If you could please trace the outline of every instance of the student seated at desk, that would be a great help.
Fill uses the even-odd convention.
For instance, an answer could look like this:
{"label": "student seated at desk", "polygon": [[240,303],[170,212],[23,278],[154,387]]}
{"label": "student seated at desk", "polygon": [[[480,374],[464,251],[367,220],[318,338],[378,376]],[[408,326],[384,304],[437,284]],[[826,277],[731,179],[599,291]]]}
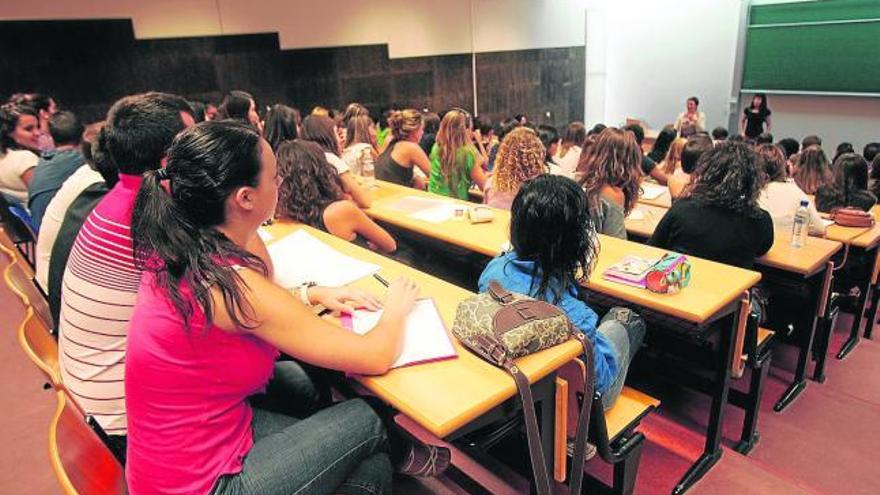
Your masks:
{"label": "student seated at desk", "polygon": [[510,236],[513,250],[494,258],[486,267],[479,279],[479,291],[486,291],[490,282],[496,280],[506,289],[552,303],[564,311],[572,322],[594,346],[594,362],[597,391],[603,394],[603,406],[607,409],[613,405],[623,386],[630,362],[640,346],[645,334],[645,323],[639,315],[626,308],[613,308],[599,322],[597,315],[586,303],[585,295],[579,282],[589,276],[599,252],[598,238],[588,211],[588,200],[582,189],[573,181],[562,176],[542,175],[524,184],[514,200],[511,213]]}
{"label": "student seated at desk", "polygon": [[664,159],[658,165],[666,175],[668,177],[672,175],[681,168],[681,155],[688,138],[677,138],[671,144]]}
{"label": "student seated at desk", "polygon": [[525,182],[545,173],[545,149],[541,142],[532,130],[524,127],[519,127],[508,134],[500,144],[496,158],[494,172],[485,191],[484,202],[489,206],[509,210],[516,195]]}
{"label": "student seated at desk", "polygon": [[298,139],[283,143],[277,153],[277,167],[280,180],[278,204],[276,211],[279,217],[290,219],[319,229],[356,244],[388,253],[394,252],[397,248],[396,242],[389,233],[370,219],[355,203],[346,199],[340,179],[325,159],[321,148],[315,143]]}
{"label": "student seated at desk", "polygon": [[773,224],[770,215],[758,206],[758,196],[766,181],[758,155],[745,143],[727,141],[707,152],[701,157],[691,185],[659,222],[648,244],[678,252],[745,268],[752,268],[755,259],[768,251],[774,242]]}
{"label": "student seated at desk", "polygon": [[[125,382],[129,432],[126,476],[130,493],[257,494],[322,493],[391,493],[391,461],[386,443],[393,439],[378,416],[363,400],[347,400],[300,419],[257,407],[249,398],[267,389],[279,351],[315,366],[357,374],[383,374],[389,369],[402,348],[405,320],[417,297],[418,287],[409,280],[399,279],[390,286],[379,325],[362,337],[316,316],[306,305],[320,303],[335,310],[361,306],[376,308],[379,301],[360,290],[342,288],[303,287],[298,298],[272,282],[272,264],[256,230],[273,214],[278,195],[278,176],[271,146],[252,129],[238,122],[206,122],[178,135],[168,154],[167,168],[147,173],[137,197],[132,229],[137,263],[145,269],[132,319],[125,365]],[[393,444],[390,454],[398,456],[404,473],[432,474],[448,465],[448,450],[422,447],[395,451]],[[304,398],[290,395],[284,399],[297,404]]]}
{"label": "student seated at desk", "polygon": [[667,175],[658,165],[654,160],[643,154],[641,146],[644,138],[644,129],[638,124],[631,124],[623,127],[623,130],[632,133],[636,141],[640,157],[642,174],[651,177],[657,182],[662,185],[666,185],[667,181]]}
{"label": "student seated at desk", "polygon": [[557,152],[554,159],[565,176],[573,178],[584,143],[586,139],[586,129],[582,122],[576,121],[570,123],[567,127]]}
{"label": "student seated at desk", "polygon": [[691,175],[696,168],[699,160],[702,155],[713,148],[713,143],[711,138],[704,134],[696,134],[689,137],[683,147],[680,156],[680,167],[674,173],[669,176],[668,182],[668,186],[671,198],[673,201],[679,198],[686,186],[690,184],[691,180]]}
{"label": "student seated at desk", "polygon": [[371,203],[369,192],[359,185],[348,165],[341,157],[341,144],[337,135],[335,122],[329,117],[318,115],[310,115],[303,120],[302,126],[301,139],[317,143],[323,150],[327,162],[333,166],[339,176],[343,189],[360,208],[368,208]]}
{"label": "student seated at desk", "polygon": [[[801,200],[808,199],[806,195],[792,179],[787,178],[786,170],[787,166],[786,159],[780,146],[771,144],[763,144],[756,147],[756,151],[763,162],[764,170],[768,177],[769,181],[761,192],[758,202],[759,206],[768,212],[773,220],[775,230],[782,232],[791,232],[795,212],[800,206]],[[809,234],[821,236],[825,234],[825,227],[814,205],[810,202],[808,209],[810,215]]]}
{"label": "student seated at desk", "polygon": [[837,208],[852,207],[868,211],[877,203],[877,199],[868,189],[868,165],[866,161],[861,155],[854,153],[844,153],[838,157],[834,164],[834,178],[832,183],[821,187],[815,192],[816,209],[823,212],[830,212]]}
{"label": "student seated at desk", "polygon": [[797,185],[808,195],[814,195],[822,187],[831,184],[833,180],[833,176],[831,170],[830,165],[824,152],[818,145],[810,145],[803,148],[797,159],[792,176]]}
{"label": "student seated at desk", "polygon": [[624,219],[635,206],[638,199],[641,175],[640,168],[642,154],[632,133],[614,128],[605,128],[594,143],[585,149],[581,156],[578,169],[582,176],[579,182],[586,192],[592,222],[598,232],[625,239],[626,233]]}
{"label": "student seated at desk", "polygon": [[414,109],[405,109],[391,112],[387,120],[391,135],[391,139],[384,150],[377,158],[375,168],[376,178],[382,180],[409,187],[424,189],[425,183],[414,179],[414,169],[417,168],[427,176],[431,171],[431,163],[428,157],[419,144],[424,132],[422,113]]}
{"label": "student seated at desk", "polygon": [[472,181],[483,191],[487,179],[482,165],[487,156],[480,139],[479,131],[474,132],[472,118],[465,110],[454,109],[447,112],[441,121],[436,140],[430,156],[431,162],[428,190],[433,193],[465,200],[469,198],[469,189]]}

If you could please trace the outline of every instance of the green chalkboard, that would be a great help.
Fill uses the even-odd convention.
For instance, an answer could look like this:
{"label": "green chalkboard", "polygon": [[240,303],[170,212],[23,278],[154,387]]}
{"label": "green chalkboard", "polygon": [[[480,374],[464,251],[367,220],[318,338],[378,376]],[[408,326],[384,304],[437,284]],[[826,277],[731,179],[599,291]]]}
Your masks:
{"label": "green chalkboard", "polygon": [[746,45],[742,89],[746,91],[787,91],[809,93],[852,93],[880,96],[880,0],[826,0],[817,2],[756,6],[751,9]]}

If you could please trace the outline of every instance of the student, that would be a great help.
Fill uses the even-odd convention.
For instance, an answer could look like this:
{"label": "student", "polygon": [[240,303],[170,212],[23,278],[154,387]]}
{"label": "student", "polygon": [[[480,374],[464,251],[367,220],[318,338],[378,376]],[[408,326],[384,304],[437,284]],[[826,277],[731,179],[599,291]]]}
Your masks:
{"label": "student", "polygon": [[264,134],[266,139],[270,144],[273,150],[277,151],[278,147],[285,141],[296,139],[298,136],[298,123],[297,112],[294,108],[281,104],[276,104],[271,107],[266,116],[264,130]]}
{"label": "student", "polygon": [[818,146],[810,145],[803,149],[798,158],[793,175],[793,178],[799,187],[808,195],[814,195],[818,189],[831,183],[833,179],[829,163],[823,150]]}
{"label": "student", "polygon": [[509,210],[514,199],[523,184],[545,172],[545,149],[541,142],[531,129],[520,127],[507,134],[499,146],[495,169],[486,188],[484,202],[489,206]]}
{"label": "student", "polygon": [[[427,156],[429,155],[436,139],[436,134],[439,129],[440,122],[441,120],[438,114],[434,112],[428,112],[423,115],[423,120],[424,128],[422,136],[419,141],[419,145]],[[496,137],[498,134],[496,131]]]}
{"label": "student", "polygon": [[58,111],[58,105],[52,97],[44,94],[36,93],[24,93],[15,95],[10,98],[10,102],[34,109],[37,113],[39,130],[38,135],[38,144],[35,152],[39,152],[52,150],[55,146],[49,130],[49,118]]}
{"label": "student", "polygon": [[[333,310],[380,306],[377,299],[357,289],[312,287],[303,289],[299,298],[272,282],[272,265],[256,231],[274,212],[278,193],[277,170],[271,148],[255,131],[239,123],[205,123],[181,134],[169,150],[168,168],[148,174],[138,195],[134,224],[137,263],[146,270],[132,321],[131,339],[126,358],[126,394],[131,418],[127,483],[132,493],[212,493],[218,495],[238,493],[389,493],[391,466],[385,445],[387,434],[378,416],[361,400],[348,400],[299,419],[253,406],[247,398],[270,385],[279,351],[319,367],[359,374],[385,374],[401,351],[405,319],[419,291],[412,281],[399,279],[389,287],[382,318],[371,332],[363,337],[317,317],[307,305],[320,303]],[[295,402],[303,399],[295,396],[285,398]]]}
{"label": "student", "polygon": [[381,112],[381,117],[377,123],[377,148],[380,154],[383,152],[388,144],[388,137],[391,133],[391,128],[388,121],[390,117],[396,110],[391,108],[383,108]]}
{"label": "student", "polygon": [[430,155],[431,165],[428,190],[433,193],[467,200],[471,182],[475,183],[481,191],[485,188],[486,178],[482,163],[486,160],[486,153],[480,141],[479,131],[474,131],[470,114],[460,109],[454,109],[447,112],[442,119],[435,144]]}
{"label": "student", "polygon": [[726,142],[704,154],[694,175],[692,185],[683,197],[676,201],[660,221],[648,244],[674,251],[749,269],[753,266],[755,258],[761,256],[771,248],[774,240],[773,223],[769,214],[758,206],[758,197],[766,181],[758,156],[747,144]]}
{"label": "student", "polygon": [[670,146],[664,159],[659,165],[659,167],[668,178],[681,168],[681,155],[685,145],[689,141],[685,138],[676,138]]}
{"label": "student", "polygon": [[251,125],[260,132],[263,133],[263,126],[256,108],[256,103],[254,97],[248,92],[237,90],[232,90],[226,94],[218,110],[218,119],[232,119],[247,123]]}
{"label": "student", "polygon": [[376,158],[375,171],[376,178],[382,180],[409,187],[418,187],[422,184],[415,183],[413,172],[416,167],[427,176],[431,173],[431,161],[418,144],[424,132],[422,114],[414,109],[403,109],[405,110],[394,111],[388,116],[387,123],[391,136],[384,151]]}
{"label": "student", "polygon": [[378,155],[375,149],[375,128],[371,118],[367,115],[356,115],[347,120],[344,146],[342,157],[353,173],[357,175],[364,175],[364,170],[374,173],[374,164]]}
{"label": "student", "polygon": [[872,163],[874,159],[880,152],[880,143],[872,142],[868,143],[864,146],[862,155],[868,163]]}
{"label": "student", "polygon": [[590,215],[594,226],[600,233],[626,239],[624,219],[635,206],[638,199],[641,176],[640,165],[643,156],[640,151],[632,132],[607,127],[599,136],[596,142],[582,153],[578,169],[583,174],[579,182],[587,194]]}
{"label": "student", "polygon": [[816,146],[821,147],[822,145],[822,140],[819,136],[815,135],[811,135],[804,137],[801,143],[801,149],[804,150],[810,147]]}
{"label": "student", "polygon": [[[537,127],[537,134],[545,150],[545,172],[557,175],[565,175],[560,167],[555,161],[555,156],[558,151],[560,144],[559,134],[555,127],[542,124]],[[570,178],[574,178],[571,174]]]}
{"label": "student", "polygon": [[111,107],[99,141],[119,169],[119,181],[88,216],[73,245],[63,276],[64,289],[61,294],[59,325],[59,365],[64,384],[83,411],[94,418],[109,437],[109,446],[119,459],[124,459],[127,428],[124,383],[125,352],[130,320],[141,277],[133,259],[131,217],[136,195],[145,172],[161,168],[166,151],[177,132],[194,123],[187,103],[182,97],[161,93],[147,93],[122,98]]}
{"label": "student", "polygon": [[657,167],[657,163],[642,153],[641,145],[644,138],[644,130],[639,124],[631,124],[622,128],[623,130],[631,132],[634,136],[637,145],[641,163],[641,169],[644,176],[649,176],[662,185],[666,185],[667,181],[667,176],[661,168]]}
{"label": "student", "polygon": [[772,113],[768,107],[767,98],[764,93],[759,93],[754,95],[748,107],[743,110],[743,115],[740,121],[740,133],[745,135],[745,138],[755,140],[762,132],[771,132],[771,121],[770,117]]}
{"label": "student", "polygon": [[669,177],[668,186],[672,200],[677,200],[682,194],[684,190],[691,182],[691,176],[696,169],[700,158],[714,146],[712,140],[706,134],[696,134],[688,138],[682,150],[680,158],[680,167]]}
{"label": "student", "polygon": [[794,139],[789,137],[781,139],[777,144],[783,152],[786,160],[790,159],[800,151],[800,144]]}
{"label": "student", "polygon": [[[519,120],[513,118],[509,118],[501,121],[498,125],[495,131],[495,135],[498,137],[499,145],[506,135],[522,125]],[[491,172],[494,170],[494,161],[498,151],[498,144],[489,150],[488,165],[488,171]]]}
{"label": "student", "polygon": [[774,140],[774,136],[768,132],[764,132],[759,135],[755,140],[755,145],[768,144],[772,144]]}
{"label": "student", "polygon": [[834,178],[832,182],[818,188],[815,195],[816,207],[819,211],[830,212],[837,208],[852,207],[868,211],[877,203],[877,199],[868,189],[868,164],[861,155],[851,152],[842,154],[834,163]]}
{"label": "student", "polygon": [[646,156],[656,163],[660,163],[665,157],[673,141],[675,141],[677,137],[677,133],[674,127],[666,125],[659,133],[653,144],[651,151]]}
{"label": "student", "polygon": [[727,140],[729,135],[728,129],[722,126],[719,126],[712,130],[711,135],[714,142],[716,143]]}
{"label": "student", "polygon": [[294,140],[282,144],[277,153],[277,166],[280,179],[277,213],[279,217],[285,218],[309,225],[356,244],[388,253],[394,252],[397,247],[394,239],[382,228],[377,225],[354,203],[346,199],[339,176],[328,165],[320,146],[312,142],[300,140]]}
{"label": "student", "polygon": [[28,195],[28,187],[39,160],[39,139],[40,135],[37,112],[32,108],[12,103],[8,103],[0,106],[0,192],[11,202],[26,206]]}
{"label": "student", "polygon": [[361,104],[356,102],[352,102],[346,107],[345,111],[342,116],[342,126],[347,128],[349,121],[355,117],[361,116],[370,117],[369,110],[365,106]]}
{"label": "student", "polygon": [[63,111],[56,113],[49,118],[49,130],[55,145],[54,149],[43,153],[35,169],[28,187],[28,207],[34,227],[39,230],[47,207],[65,180],[84,164],[85,160],[80,150],[80,144],[84,127],[72,112]]}
{"label": "student", "polygon": [[836,149],[835,154],[831,162],[833,164],[837,163],[838,158],[842,155],[848,153],[855,153],[854,147],[853,147],[852,143],[846,142],[841,142]]}
{"label": "student", "polygon": [[342,183],[343,189],[355,202],[360,208],[369,208],[371,201],[369,192],[358,184],[347,163],[340,157],[341,151],[341,146],[334,121],[329,117],[317,115],[310,115],[303,120],[301,138],[305,140],[315,142],[323,149],[327,162],[334,167]]}
{"label": "student", "polygon": [[577,329],[584,333],[594,349],[594,367],[597,391],[602,394],[602,401],[605,411],[612,407],[622,388],[628,368],[644,337],[646,325],[639,315],[626,308],[613,308],[599,322],[597,315],[585,302],[586,298],[580,283],[588,277],[594,266],[599,250],[596,230],[588,213],[588,200],[582,189],[572,180],[561,176],[542,175],[524,184],[513,202],[511,213],[510,236],[513,249],[489,262],[479,279],[480,292],[488,290],[489,283],[494,280],[508,290],[528,295],[552,303],[564,311]]}
{"label": "student", "polygon": [[874,158],[871,163],[871,173],[870,189],[872,193],[876,197],[880,197],[878,194],[880,194],[880,152],[874,156]]}
{"label": "student", "polygon": [[555,163],[557,163],[563,174],[569,177],[573,177],[575,172],[586,137],[586,128],[582,122],[576,121],[568,125],[564,134],[560,145],[557,152],[554,156]]}
{"label": "student", "polygon": [[704,113],[698,110],[699,100],[695,95],[686,100],[686,110],[678,116],[674,124],[674,129],[678,132],[681,137],[686,138],[691,135],[704,131],[706,126],[706,118]]}
{"label": "student", "polygon": [[[787,166],[784,154],[778,145],[763,144],[756,147],[756,151],[763,163],[764,169],[769,181],[761,192],[758,202],[759,206],[769,213],[774,223],[774,229],[781,233],[791,232],[795,212],[800,206],[801,200],[808,199],[806,194],[798,186],[795,181],[787,177]],[[812,200],[807,208],[810,214],[809,231],[811,235],[823,236],[825,232],[825,227]]]}

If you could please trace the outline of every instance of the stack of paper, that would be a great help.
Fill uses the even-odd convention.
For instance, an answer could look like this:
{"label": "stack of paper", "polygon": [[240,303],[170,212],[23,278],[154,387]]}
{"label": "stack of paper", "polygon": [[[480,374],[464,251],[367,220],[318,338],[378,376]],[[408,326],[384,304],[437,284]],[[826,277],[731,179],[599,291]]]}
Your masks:
{"label": "stack of paper", "polygon": [[465,208],[464,206],[453,203],[445,203],[416,212],[409,215],[410,218],[421,220],[437,224],[445,222],[456,217],[457,212],[459,212],[463,215]]}
{"label": "stack of paper", "polygon": [[641,185],[642,193],[641,198],[651,200],[658,198],[668,191],[667,187],[647,182],[643,182]]}
{"label": "stack of paper", "polygon": [[332,287],[340,287],[376,272],[380,269],[378,265],[367,263],[343,254],[337,251],[303,230],[299,230],[269,245],[268,250],[275,270],[275,282],[286,288],[293,288],[307,282],[314,282],[321,286]]}
{"label": "stack of paper", "polygon": [[[406,321],[403,350],[398,358],[392,366],[393,368],[442,360],[456,358],[457,353],[448,334],[443,321],[432,299],[421,299],[416,302]],[[342,325],[361,335],[366,334],[375,327],[382,315],[382,311],[356,310],[352,315],[343,315]]]}

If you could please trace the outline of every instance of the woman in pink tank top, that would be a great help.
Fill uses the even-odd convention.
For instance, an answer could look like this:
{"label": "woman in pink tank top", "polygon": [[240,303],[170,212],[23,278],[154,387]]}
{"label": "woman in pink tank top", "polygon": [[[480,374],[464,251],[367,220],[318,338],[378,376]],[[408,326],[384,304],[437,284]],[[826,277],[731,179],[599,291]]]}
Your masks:
{"label": "woman in pink tank top", "polygon": [[[385,373],[401,351],[403,322],[419,291],[412,281],[401,279],[390,286],[379,325],[366,336],[359,336],[318,318],[305,304],[272,282],[272,265],[256,229],[273,214],[277,199],[278,178],[275,159],[267,142],[246,125],[227,121],[203,123],[180,134],[170,149],[167,168],[146,173],[135,205],[132,228],[136,260],[145,269],[129,333],[125,382],[129,429],[126,472],[131,494],[187,494],[390,493],[391,464],[387,451],[387,433],[376,413],[362,400],[345,401],[301,419],[253,407],[248,398],[266,391],[280,350],[296,359],[324,368],[362,374]],[[358,290],[314,287],[306,292],[310,304],[319,303],[336,310],[353,305],[378,306],[378,300]],[[292,395],[286,399],[295,405],[307,399]],[[440,455],[448,462],[448,451]]]}

